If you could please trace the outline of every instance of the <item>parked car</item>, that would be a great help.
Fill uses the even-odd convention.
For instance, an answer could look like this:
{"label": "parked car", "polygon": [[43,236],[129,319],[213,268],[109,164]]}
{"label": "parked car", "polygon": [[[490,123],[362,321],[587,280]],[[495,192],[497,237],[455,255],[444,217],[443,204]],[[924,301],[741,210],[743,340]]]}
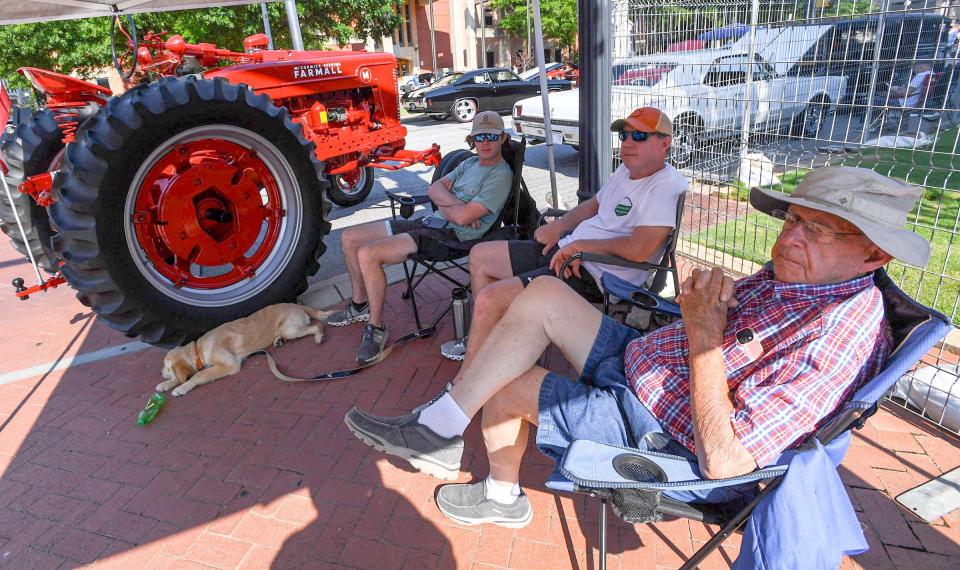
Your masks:
{"label": "parked car", "polygon": [[[499,112],[509,112],[517,100],[540,94],[539,83],[525,81],[512,71],[505,68],[486,68],[466,72],[451,74],[439,80],[429,87],[409,92],[403,95],[400,102],[406,110],[412,113],[424,113],[437,120],[442,120],[451,114],[458,122],[470,122],[478,111],[492,110]],[[552,92],[572,89],[572,82],[565,80],[549,80],[548,89]]]}
{"label": "parked car", "polygon": [[[646,105],[658,107],[674,120],[674,134],[670,160],[678,167],[690,166],[702,142],[732,136],[739,132],[747,111],[754,132],[778,132],[788,129],[793,134],[809,137],[815,136],[846,90],[846,78],[842,76],[813,75],[799,76],[784,73],[807,51],[804,42],[815,42],[817,38],[790,28],[782,28],[757,50],[753,65],[737,43],[730,48],[656,54],[617,61],[614,70],[620,70],[611,89],[611,113],[613,117],[625,116],[634,108]],[[550,95],[552,141],[579,147],[579,92],[572,91]],[[514,107],[514,129],[533,142],[546,141],[541,98],[533,97],[518,102]],[[748,75],[753,72],[749,110],[744,103]]]}
{"label": "parked car", "polygon": [[[566,75],[575,68],[567,64],[558,62],[545,63],[545,68],[548,79],[567,79]],[[539,67],[535,66],[520,73],[519,77],[526,81],[539,81]]]}
{"label": "parked car", "polygon": [[411,91],[428,86],[433,82],[434,76],[433,72],[423,72],[423,73],[401,76],[398,80],[399,89],[401,93],[405,93]]}

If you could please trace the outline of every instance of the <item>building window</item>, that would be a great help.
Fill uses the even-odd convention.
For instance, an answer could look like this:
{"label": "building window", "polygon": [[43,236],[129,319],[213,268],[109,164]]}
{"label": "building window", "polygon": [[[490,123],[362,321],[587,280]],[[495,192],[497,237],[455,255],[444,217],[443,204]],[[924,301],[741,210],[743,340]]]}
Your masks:
{"label": "building window", "polygon": [[483,13],[484,21],[484,27],[493,27],[493,10],[488,8],[484,7]]}
{"label": "building window", "polygon": [[495,67],[495,52],[491,51],[487,51],[485,55],[485,67]]}
{"label": "building window", "polygon": [[406,40],[405,45],[413,45],[412,22],[411,9],[409,3],[405,2],[404,6],[405,18],[406,36]]}

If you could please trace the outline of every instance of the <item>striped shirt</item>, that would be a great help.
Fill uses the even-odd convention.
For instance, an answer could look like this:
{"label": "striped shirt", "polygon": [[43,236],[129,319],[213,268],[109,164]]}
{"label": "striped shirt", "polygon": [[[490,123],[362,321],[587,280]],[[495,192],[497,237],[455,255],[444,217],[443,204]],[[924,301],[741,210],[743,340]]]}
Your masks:
{"label": "striped shirt", "polygon": [[[892,340],[884,316],[882,297],[869,275],[838,284],[818,285],[778,282],[769,268],[764,269],[735,283],[739,306],[729,311],[722,345],[728,385],[733,408],[730,418],[735,434],[760,467],[772,463],[784,451],[815,430],[820,421],[835,408],[862,383],[876,375],[891,350]],[[669,435],[695,453],[693,426],[690,405],[690,374],[687,338],[682,320],[631,342],[625,353],[625,375],[639,399],[659,421]],[[735,337],[744,329],[750,329],[762,345],[762,355],[753,359]]]}

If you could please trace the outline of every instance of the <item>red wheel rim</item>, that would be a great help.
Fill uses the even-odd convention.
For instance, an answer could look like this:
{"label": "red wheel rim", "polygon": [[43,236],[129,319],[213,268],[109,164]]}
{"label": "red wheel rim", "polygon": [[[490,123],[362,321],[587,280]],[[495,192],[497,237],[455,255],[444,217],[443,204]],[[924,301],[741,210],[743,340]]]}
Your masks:
{"label": "red wheel rim", "polygon": [[[272,172],[253,150],[233,142],[210,138],[177,144],[156,160],[137,189],[132,222],[137,243],[154,270],[179,288],[216,289],[228,287],[254,276],[276,246],[286,212],[281,207],[281,190]],[[215,275],[203,276],[203,268],[218,268]]]}

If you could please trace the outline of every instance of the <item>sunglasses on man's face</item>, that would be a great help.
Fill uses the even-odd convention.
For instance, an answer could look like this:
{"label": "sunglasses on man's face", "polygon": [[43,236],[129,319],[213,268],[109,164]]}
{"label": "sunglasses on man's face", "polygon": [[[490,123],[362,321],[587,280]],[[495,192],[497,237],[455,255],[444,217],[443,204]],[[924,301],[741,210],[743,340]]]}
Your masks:
{"label": "sunglasses on man's face", "polygon": [[472,136],[473,140],[477,143],[486,141],[491,142],[498,140],[501,136],[500,134],[488,133],[481,133]]}
{"label": "sunglasses on man's face", "polygon": [[648,139],[654,133],[650,133],[641,131],[621,131],[617,134],[621,142],[626,141],[629,136],[634,142],[642,142]]}

